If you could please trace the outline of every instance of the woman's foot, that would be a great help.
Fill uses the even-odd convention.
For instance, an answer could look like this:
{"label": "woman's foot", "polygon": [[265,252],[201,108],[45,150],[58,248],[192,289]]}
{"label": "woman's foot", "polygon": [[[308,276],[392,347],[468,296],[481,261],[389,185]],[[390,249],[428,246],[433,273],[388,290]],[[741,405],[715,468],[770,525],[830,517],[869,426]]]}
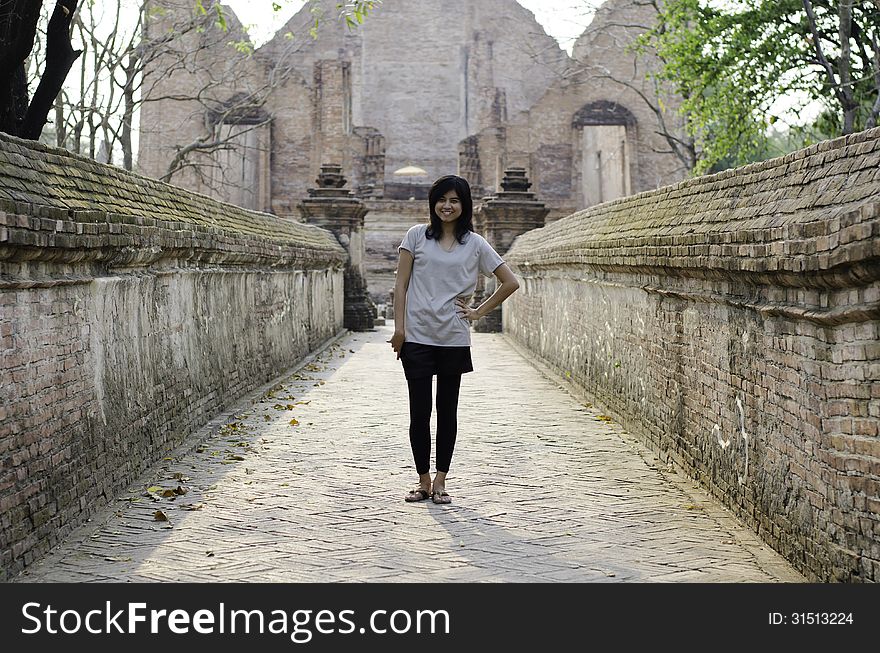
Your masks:
{"label": "woman's foot", "polygon": [[431,498],[434,504],[447,504],[451,503],[451,498],[445,489],[445,474],[439,473],[435,478],[431,488]]}
{"label": "woman's foot", "polygon": [[405,502],[416,502],[425,500],[431,497],[432,486],[430,476],[429,474],[424,474],[419,476],[419,486],[408,493],[405,497]]}
{"label": "woman's foot", "polygon": [[404,500],[407,502],[416,502],[428,499],[430,495],[429,492],[421,488],[417,488],[412,490],[406,495]]}
{"label": "woman's foot", "polygon": [[451,503],[451,498],[448,493],[444,490],[438,490],[434,489],[432,493],[432,499],[433,503],[438,504],[447,504]]}

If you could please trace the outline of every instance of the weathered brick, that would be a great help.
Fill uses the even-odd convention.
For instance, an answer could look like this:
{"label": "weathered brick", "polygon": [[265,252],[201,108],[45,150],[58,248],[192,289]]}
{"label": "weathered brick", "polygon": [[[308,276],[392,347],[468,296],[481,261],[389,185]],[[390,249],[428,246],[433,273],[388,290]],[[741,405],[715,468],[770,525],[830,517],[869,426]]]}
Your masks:
{"label": "weathered brick", "polygon": [[[801,160],[805,176],[795,204],[785,213],[772,213],[787,199],[770,189],[754,187],[752,207],[768,219],[755,229],[767,233],[748,235],[698,208],[719,211],[712,196],[726,182],[751,174],[746,169],[678,184],[670,191],[647,193],[657,211],[667,211],[693,233],[664,243],[670,253],[682,246],[693,274],[680,274],[659,251],[647,253],[642,244],[661,237],[660,229],[647,224],[634,199],[595,207],[519,237],[505,257],[524,283],[505,305],[504,328],[539,358],[564,371],[611,412],[631,413],[646,443],[663,449],[753,526],[762,523],[769,542],[818,578],[859,576],[850,564],[877,533],[859,520],[878,518],[876,501],[880,468],[878,320],[864,318],[880,295],[875,284],[866,287],[857,275],[841,274],[814,285],[815,276],[762,277],[759,287],[750,284],[734,259],[744,251],[722,243],[767,242],[768,270],[826,269],[808,261],[822,249],[831,255],[825,263],[844,266],[871,265],[867,251],[842,247],[842,241],[868,238],[880,222],[873,212],[866,223],[859,205],[847,206],[847,218],[822,216],[835,212],[824,193],[844,181],[829,179],[821,159],[808,153]],[[806,520],[796,510],[782,511],[769,498],[796,495],[800,490],[815,512],[814,520]],[[737,436],[741,428],[756,436],[750,442],[750,484],[739,484],[743,460]],[[640,343],[638,365],[613,366],[634,343]],[[846,547],[838,558],[827,530],[816,525],[831,522]],[[833,149],[851,141],[845,139],[821,151],[835,153],[835,170],[848,160]],[[717,442],[715,423],[731,444],[723,453]],[[764,503],[748,501],[752,492],[767,498]],[[880,130],[866,136],[872,142],[880,142]],[[761,185],[754,177],[742,183]]]}
{"label": "weathered brick", "polygon": [[[117,213],[115,227],[125,226],[125,251],[116,250],[107,234],[93,239],[35,204],[35,219],[6,220],[11,237],[31,229],[53,234],[53,245],[34,260],[34,250],[18,252],[18,244],[39,243],[42,232],[0,242],[0,278],[13,288],[0,288],[0,337],[13,339],[0,358],[0,445],[4,471],[0,484],[0,511],[5,552],[2,574],[11,575],[46,550],[64,527],[68,532],[151,463],[164,456],[188,433],[202,425],[226,404],[283,371],[340,329],[345,253],[331,233],[210,201],[135,175],[120,173],[131,188],[96,176],[88,211],[72,214],[71,222],[90,220],[96,234],[106,227],[114,194],[138,191],[138,208],[153,216],[155,224],[189,225],[175,237],[147,235],[140,216]],[[0,152],[22,147],[33,161],[56,155],[70,173],[91,165],[87,160],[57,149],[50,155],[29,143],[0,134]],[[168,272],[158,275],[148,268],[154,259],[125,258],[150,248],[168,254]],[[90,261],[98,255],[128,262],[110,274]],[[216,223],[222,216],[223,240],[191,226]],[[49,195],[58,188],[45,182],[38,191]],[[236,261],[234,274],[223,269],[223,262]],[[191,258],[181,268],[181,251]]]}

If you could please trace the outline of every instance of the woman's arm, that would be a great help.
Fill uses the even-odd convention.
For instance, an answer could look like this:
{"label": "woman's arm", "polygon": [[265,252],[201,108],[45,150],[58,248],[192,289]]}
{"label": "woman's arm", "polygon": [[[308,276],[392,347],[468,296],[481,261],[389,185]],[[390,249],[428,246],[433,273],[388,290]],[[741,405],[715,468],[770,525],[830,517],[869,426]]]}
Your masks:
{"label": "woman's arm", "polygon": [[399,252],[399,258],[394,291],[394,334],[389,341],[399,360],[400,350],[405,339],[406,296],[413,266],[413,256],[408,250],[402,249]]}
{"label": "woman's arm", "polygon": [[468,307],[466,301],[458,297],[456,300],[459,315],[470,321],[474,321],[482,318],[487,315],[504,301],[519,288],[519,283],[505,262],[495,269],[494,273],[496,277],[501,283],[496,289],[494,293],[475,309]]}

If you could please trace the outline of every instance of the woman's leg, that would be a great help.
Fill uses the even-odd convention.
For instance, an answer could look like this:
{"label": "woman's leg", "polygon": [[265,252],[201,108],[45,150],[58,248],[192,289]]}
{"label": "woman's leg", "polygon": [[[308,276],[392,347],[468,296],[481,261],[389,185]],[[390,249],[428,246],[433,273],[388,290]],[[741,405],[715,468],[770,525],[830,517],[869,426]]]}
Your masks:
{"label": "woman's leg", "polygon": [[430,468],[430,456],[431,442],[430,429],[432,377],[428,376],[421,378],[407,380],[409,391],[410,422],[409,433],[414,462],[419,475],[423,477],[429,474]]}
{"label": "woman's leg", "polygon": [[445,486],[445,477],[449,470],[456,440],[457,430],[457,412],[459,393],[461,381],[461,374],[453,375],[438,375],[436,403],[437,411],[437,454],[436,465],[438,476],[442,474],[440,481],[441,488]]}

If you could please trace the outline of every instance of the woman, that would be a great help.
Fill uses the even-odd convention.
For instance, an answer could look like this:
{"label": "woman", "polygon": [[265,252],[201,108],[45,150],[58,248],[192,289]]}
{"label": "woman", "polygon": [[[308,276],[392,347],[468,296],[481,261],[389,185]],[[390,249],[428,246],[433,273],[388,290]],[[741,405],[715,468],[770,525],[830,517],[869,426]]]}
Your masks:
{"label": "woman", "polygon": [[[451,175],[436,180],[429,192],[430,224],[410,227],[399,248],[399,260],[394,295],[394,334],[389,342],[402,362],[409,389],[410,417],[409,437],[420,484],[404,498],[410,502],[431,498],[434,503],[446,504],[452,501],[446,490],[446,482],[457,433],[457,409],[461,375],[473,370],[470,352],[470,323],[488,315],[520,286],[509,268],[484,238],[473,232],[473,204],[469,185],[463,178]],[[430,427],[432,380],[437,375],[437,431],[436,474],[432,482],[429,472],[431,442]],[[501,283],[493,294],[477,308],[468,307],[476,286],[479,272],[487,276],[494,274]]]}

